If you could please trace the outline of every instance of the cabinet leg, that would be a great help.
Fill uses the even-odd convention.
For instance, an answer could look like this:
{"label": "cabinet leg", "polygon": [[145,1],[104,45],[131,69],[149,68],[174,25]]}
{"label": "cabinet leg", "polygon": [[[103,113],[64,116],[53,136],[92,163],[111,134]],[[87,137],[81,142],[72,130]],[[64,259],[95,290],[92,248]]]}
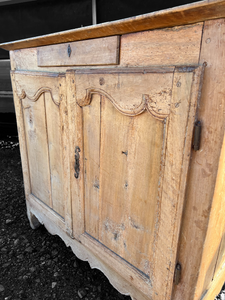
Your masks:
{"label": "cabinet leg", "polygon": [[32,214],[28,209],[27,213],[31,228],[33,229],[37,229],[41,224],[35,216],[36,215]]}

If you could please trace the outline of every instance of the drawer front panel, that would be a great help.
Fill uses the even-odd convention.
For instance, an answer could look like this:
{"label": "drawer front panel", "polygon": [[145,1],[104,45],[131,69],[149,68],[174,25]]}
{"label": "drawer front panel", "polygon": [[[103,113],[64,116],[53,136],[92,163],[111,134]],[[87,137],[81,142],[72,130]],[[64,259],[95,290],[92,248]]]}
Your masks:
{"label": "drawer front panel", "polygon": [[114,65],[118,64],[119,60],[119,36],[112,36],[112,37],[74,42],[57,45],[46,46],[38,48],[37,55],[38,67],[50,66],[63,66],[100,65]]}

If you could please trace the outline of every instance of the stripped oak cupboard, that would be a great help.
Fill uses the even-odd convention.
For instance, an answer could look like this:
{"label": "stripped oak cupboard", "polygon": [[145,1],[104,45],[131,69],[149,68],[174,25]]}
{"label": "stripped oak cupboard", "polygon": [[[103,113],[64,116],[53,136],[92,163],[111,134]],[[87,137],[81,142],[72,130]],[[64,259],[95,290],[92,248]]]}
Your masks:
{"label": "stripped oak cupboard", "polygon": [[10,50],[12,82],[20,143],[28,217],[32,228],[36,228],[42,223],[53,234],[59,235],[78,257],[89,262],[92,267],[101,269],[117,289],[137,300],[214,299],[222,286],[225,277],[224,260],[224,162],[225,149],[223,145],[224,125],[224,71],[223,50],[225,35],[225,1],[202,1],[197,3],[142,16],[21,41],[1,44],[2,48]]}

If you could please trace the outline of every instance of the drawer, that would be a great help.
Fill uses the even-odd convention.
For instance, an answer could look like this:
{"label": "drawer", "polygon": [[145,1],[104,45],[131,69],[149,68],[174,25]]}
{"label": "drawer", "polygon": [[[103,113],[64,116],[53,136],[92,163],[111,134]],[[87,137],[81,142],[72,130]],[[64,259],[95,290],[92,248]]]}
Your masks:
{"label": "drawer", "polygon": [[110,37],[80,41],[47,46],[39,47],[37,51],[37,61],[39,67],[54,66],[74,66],[97,65],[117,65],[119,62],[119,50],[120,38],[121,37],[117,36]]}

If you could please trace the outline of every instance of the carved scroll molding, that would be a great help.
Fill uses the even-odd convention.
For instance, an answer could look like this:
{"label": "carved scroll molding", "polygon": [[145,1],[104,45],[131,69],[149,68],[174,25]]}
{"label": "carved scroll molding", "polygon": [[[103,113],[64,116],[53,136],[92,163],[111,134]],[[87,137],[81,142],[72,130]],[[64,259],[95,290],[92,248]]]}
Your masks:
{"label": "carved scroll molding", "polygon": [[[60,105],[60,102],[56,101],[53,96],[52,91],[52,89],[48,87],[41,87],[41,88],[37,90],[35,94],[33,95],[32,96],[27,94],[24,89],[18,89],[18,87],[16,92],[19,99],[22,100],[26,98],[33,102],[39,101],[38,100],[42,94],[47,93],[47,92],[50,93],[52,101],[58,106]],[[18,91],[19,90],[21,91]]]}
{"label": "carved scroll molding", "polygon": [[104,90],[96,88],[87,88],[86,91],[86,96],[81,99],[77,99],[77,104],[82,107],[86,106],[91,104],[93,94],[98,94],[103,96],[107,98],[114,106],[118,111],[125,115],[130,116],[136,116],[142,113],[146,110],[155,118],[159,120],[163,120],[169,116],[170,112],[170,105],[172,90],[167,88],[159,92],[154,92],[151,94],[142,94],[142,98],[139,104],[131,106],[126,105],[125,107],[120,106],[114,98]]}

